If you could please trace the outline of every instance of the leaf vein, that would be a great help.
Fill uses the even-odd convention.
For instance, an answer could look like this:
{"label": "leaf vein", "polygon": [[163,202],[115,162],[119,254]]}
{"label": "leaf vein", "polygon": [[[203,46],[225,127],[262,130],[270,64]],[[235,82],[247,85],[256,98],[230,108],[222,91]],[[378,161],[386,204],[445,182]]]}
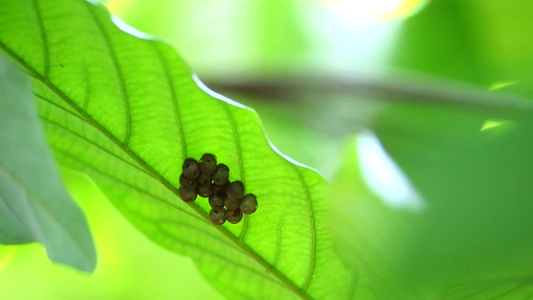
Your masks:
{"label": "leaf vein", "polygon": [[85,112],[87,112],[87,109],[90,97],[90,89],[91,87],[90,82],[90,78],[87,73],[87,69],[84,68],[84,76],[87,83],[85,92],[85,96],[84,103],[82,109]]}
{"label": "leaf vein", "polygon": [[96,143],[92,142],[83,136],[77,133],[57,122],[47,118],[46,116],[40,115],[41,120],[42,119],[48,123],[62,129],[63,130],[91,145],[100,150],[108,155],[113,157],[118,160],[123,162],[125,164],[134,168],[151,177],[153,176],[147,172],[147,171],[132,163],[120,157],[115,154],[104,148],[100,145]]}
{"label": "leaf vein", "polygon": [[208,222],[195,214],[193,214],[174,204],[162,198],[147,191],[143,190],[132,184],[124,181],[101,170],[97,169],[90,164],[80,160],[79,158],[68,152],[64,150],[56,148],[56,151],[70,158],[75,160],[79,163],[83,165],[87,168],[101,175],[121,184],[134,190],[140,193],[153,198],[162,202],[191,217],[206,223]]}
{"label": "leaf vein", "polygon": [[172,80],[170,71],[167,65],[160,48],[157,46],[155,41],[149,43],[154,48],[163,69],[165,77],[167,81],[167,84],[171,91],[171,103],[174,109],[174,113],[176,124],[180,137],[181,144],[182,148],[182,160],[184,161],[187,156],[187,149],[185,139],[185,134],[184,134],[180,108],[180,105],[176,96],[175,90],[175,86],[173,80]]}
{"label": "leaf vein", "polygon": [[286,211],[286,207],[282,212],[278,226],[277,234],[277,238],[276,251],[273,263],[274,266],[277,266],[278,261],[280,256],[281,250],[281,233],[283,221]]}
{"label": "leaf vein", "polygon": [[[23,220],[21,216],[11,205],[11,201],[7,201],[8,197],[5,196],[2,189],[0,189],[0,202],[4,203],[4,207],[6,207],[13,219],[17,222],[19,227],[24,229],[25,231],[31,233],[32,237],[36,239],[33,232],[32,233],[28,225],[25,220]],[[0,165],[0,175],[3,173],[6,177],[10,179],[11,177]]]}
{"label": "leaf vein", "polygon": [[38,0],[32,0],[33,3],[35,11],[37,22],[37,24],[39,28],[41,37],[43,44],[43,48],[44,70],[44,77],[47,81],[49,77],[50,68],[49,55],[49,48],[48,41],[45,28],[44,29],[44,24],[40,9],[39,10]]}
{"label": "leaf vein", "polygon": [[[36,206],[40,207],[40,212],[44,213],[50,221],[54,223],[60,231],[62,231],[65,235],[79,251],[83,255],[90,259],[91,255],[89,252],[92,250],[80,245],[76,235],[73,235],[69,227],[62,223],[50,208],[37,199],[39,199],[23,186],[25,185],[19,181],[19,179],[14,177],[0,169],[11,181],[17,188],[25,194],[25,199],[28,200],[24,203],[27,208],[29,213],[32,215],[31,220],[37,220],[41,221],[42,219],[37,216],[36,210]],[[31,226],[32,234],[39,234],[33,237],[47,248],[51,244],[57,245],[44,237],[45,233],[42,227],[34,224],[36,226]],[[35,201],[29,201],[29,199],[33,199]]]}
{"label": "leaf vein", "polygon": [[358,279],[358,275],[357,271],[354,271],[353,274],[354,279],[353,280],[348,299],[353,299],[353,297],[355,293],[355,291],[357,284],[359,277]]}
{"label": "leaf vein", "polygon": [[[156,222],[163,232],[168,232],[160,226],[164,223],[172,224],[173,225],[186,227],[186,228],[195,230],[196,231],[203,235],[208,237],[213,240],[220,243],[233,250],[240,251],[240,249],[235,247],[235,245],[230,243],[227,241],[216,236],[211,234],[203,228],[197,227],[198,226],[193,226],[192,227],[190,223],[183,222],[179,222],[172,220],[161,219]],[[201,223],[209,226],[212,224],[205,222]],[[148,220],[150,219],[142,217],[140,217]],[[149,221],[153,221],[155,220],[151,220]]]}
{"label": "leaf vein", "polygon": [[43,101],[52,105],[71,115],[85,122],[86,120],[84,119],[79,115],[74,112],[70,111],[64,107],[63,107],[49,99],[36,93],[34,93],[35,96]]}
{"label": "leaf vein", "polygon": [[520,283],[512,288],[489,299],[487,300],[504,299],[510,299],[506,297],[508,297],[514,293],[518,292],[525,286],[529,284],[529,283],[526,279],[526,281]]}
{"label": "leaf vein", "polygon": [[[126,131],[124,139],[122,143],[126,146],[129,144],[131,133],[131,129],[132,125],[131,122],[130,103],[128,92],[124,80],[124,76],[114,49],[113,44],[107,32],[92,7],[87,7],[94,22],[98,28],[102,36],[109,51],[110,56],[113,63],[113,66],[118,76],[117,76],[120,89],[123,96],[126,124]],[[83,1],[88,5],[93,5],[88,2]]]}
{"label": "leaf vein", "polygon": [[291,165],[297,174],[300,181],[304,190],[306,199],[308,203],[310,224],[311,232],[311,250],[309,271],[308,275],[304,284],[302,288],[303,291],[306,291],[309,286],[313,276],[315,266],[316,238],[316,230],[314,220],[314,214],[309,190],[301,172],[293,163],[287,162]]}
{"label": "leaf vein", "polygon": [[[177,240],[186,245],[190,245],[205,252],[207,254],[217,258],[221,260],[226,263],[230,262],[232,266],[236,266],[249,272],[257,275],[279,285],[281,284],[278,280],[274,280],[271,276],[268,276],[264,273],[262,273],[257,270],[233,260],[228,259],[228,257],[223,256],[206,248],[195,245],[191,243],[187,240],[181,239],[175,236],[172,236],[173,239]],[[166,231],[160,227],[160,223],[156,225],[164,232]],[[186,224],[184,225],[191,226]]]}
{"label": "leaf vein", "polygon": [[[236,147],[237,155],[239,164],[239,168],[241,181],[245,187],[246,186],[245,181],[245,176],[243,162],[243,158],[240,138],[238,134],[237,127],[232,113],[229,108],[228,103],[221,101],[219,102],[222,106],[227,116],[230,121],[231,129],[232,127],[233,136]],[[244,238],[248,228],[248,215],[243,215],[243,224],[239,238],[238,236],[239,241],[244,242]]]}

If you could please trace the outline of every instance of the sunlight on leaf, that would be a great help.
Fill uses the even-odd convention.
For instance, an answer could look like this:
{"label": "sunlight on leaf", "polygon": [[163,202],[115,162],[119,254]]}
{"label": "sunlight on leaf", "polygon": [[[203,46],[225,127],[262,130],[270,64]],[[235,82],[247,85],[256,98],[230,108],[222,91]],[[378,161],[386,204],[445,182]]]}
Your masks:
{"label": "sunlight on leaf", "polygon": [[[368,292],[363,275],[345,268],[332,249],[329,235],[325,228],[326,218],[326,204],[322,197],[327,184],[319,174],[306,168],[294,165],[273,151],[265,137],[256,114],[252,110],[213,98],[197,86],[186,65],[171,47],[155,39],[140,39],[122,31],[113,24],[109,15],[103,8],[84,1],[13,1],[1,0],[0,15],[9,16],[0,20],[0,48],[20,64],[34,79],[34,91],[49,141],[60,164],[88,174],[122,213],[138,228],[150,238],[167,249],[192,257],[200,270],[222,294],[231,299],[247,299],[260,297],[269,299],[316,298],[352,299]],[[189,204],[183,202],[177,196],[182,163],[186,157],[198,158],[204,153],[215,153],[219,162],[230,166],[230,180],[242,180],[247,191],[257,195],[259,209],[254,215],[246,216],[238,225],[213,226],[208,219],[209,206],[205,198]]]}
{"label": "sunlight on leaf", "polygon": [[360,163],[362,176],[366,183],[373,192],[378,195],[391,206],[400,209],[407,209],[414,212],[425,210],[423,201],[409,181],[391,158],[386,153],[376,136],[371,133],[360,134],[357,140],[356,145],[359,156],[358,158]]}
{"label": "sunlight on leaf", "polygon": [[347,18],[350,18],[353,22],[372,21],[389,21],[406,17],[417,12],[424,6],[427,1],[425,0],[390,0],[368,1],[346,0],[322,1],[328,5],[339,11],[339,13]]}
{"label": "sunlight on leaf", "polygon": [[502,125],[502,122],[500,121],[488,120],[484,122],[480,130],[481,131],[483,131],[498,127]]}
{"label": "sunlight on leaf", "polygon": [[6,268],[11,262],[13,258],[14,258],[17,251],[16,247],[10,246],[0,246],[0,272]]}
{"label": "sunlight on leaf", "polygon": [[516,84],[516,82],[511,81],[509,82],[497,82],[493,84],[489,87],[489,90],[496,90],[500,89]]}

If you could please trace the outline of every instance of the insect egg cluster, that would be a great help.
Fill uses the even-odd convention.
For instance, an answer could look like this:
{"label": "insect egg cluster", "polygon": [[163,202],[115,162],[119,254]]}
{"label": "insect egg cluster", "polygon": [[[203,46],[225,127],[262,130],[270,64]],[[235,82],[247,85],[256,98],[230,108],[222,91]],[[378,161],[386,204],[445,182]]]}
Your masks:
{"label": "insect egg cluster", "polygon": [[180,184],[179,195],[182,200],[186,202],[194,202],[198,196],[205,198],[209,198],[209,203],[212,208],[209,215],[213,224],[217,225],[221,225],[227,221],[233,224],[239,223],[242,219],[244,214],[252,214],[257,210],[258,204],[255,194],[244,194],[245,186],[240,180],[229,182],[229,168],[223,164],[217,164],[216,157],[212,154],[206,153],[201,158],[199,162],[192,158],[187,158],[184,162],[182,168],[182,173],[179,180]]}

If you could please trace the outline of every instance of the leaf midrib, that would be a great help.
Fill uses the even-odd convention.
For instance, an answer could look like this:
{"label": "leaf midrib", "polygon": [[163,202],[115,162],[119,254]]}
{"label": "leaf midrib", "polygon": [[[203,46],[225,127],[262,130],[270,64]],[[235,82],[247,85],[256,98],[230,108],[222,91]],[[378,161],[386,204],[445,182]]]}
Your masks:
{"label": "leaf midrib", "polygon": [[[40,81],[72,108],[89,124],[95,128],[115,144],[150,174],[155,179],[161,183],[174,194],[179,198],[179,191],[160,174],[156,171],[132,150],[128,147],[124,146],[118,139],[92,118],[92,116],[83,110],[50,81],[38,72],[21,57],[17,55],[6,45],[0,40],[0,47],[10,56],[27,70],[33,78]],[[303,299],[311,299],[313,298],[304,291],[282,273],[256,253],[256,252],[226,229],[224,226],[216,226],[216,229],[229,239],[246,254],[260,265],[270,272],[274,276],[283,283],[290,290]],[[196,203],[187,203],[193,210],[208,222],[211,222],[208,216]]]}

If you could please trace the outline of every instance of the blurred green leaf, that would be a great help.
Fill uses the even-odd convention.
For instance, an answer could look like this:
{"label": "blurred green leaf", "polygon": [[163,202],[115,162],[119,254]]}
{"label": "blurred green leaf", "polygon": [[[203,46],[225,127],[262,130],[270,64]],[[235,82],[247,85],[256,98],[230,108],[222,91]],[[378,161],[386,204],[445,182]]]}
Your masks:
{"label": "blurred green leaf", "polygon": [[250,12],[252,16],[249,28],[250,32],[249,41],[253,48],[252,52],[257,56],[254,60],[258,65],[257,69],[261,70],[263,76],[270,73],[275,73],[286,72],[287,69],[291,70],[305,65],[306,56],[312,49],[310,41],[306,34],[305,20],[301,12],[302,8],[302,4],[295,1],[275,0],[269,1],[258,1],[253,7]]}
{"label": "blurred green leaf", "polygon": [[533,36],[528,34],[533,28],[533,22],[531,22],[531,13],[533,9],[533,2],[526,0],[516,0],[512,2],[501,0],[491,1],[469,0],[467,1],[457,1],[460,6],[460,13],[468,24],[464,30],[470,33],[473,52],[478,62],[485,67],[480,71],[485,72],[485,77],[495,82],[522,82],[529,87],[533,78],[533,58],[530,54],[533,48]]}
{"label": "blurred green leaf", "polygon": [[[114,204],[128,219],[151,239],[170,250],[192,257],[202,273],[227,297],[233,299],[266,298],[270,299],[315,298],[351,299],[368,293],[364,277],[344,267],[331,248],[328,232],[324,228],[326,220],[325,204],[321,196],[328,184],[318,173],[290,162],[273,150],[264,136],[256,114],[234,102],[215,99],[197,86],[185,64],[171,47],[134,31],[118,20],[116,24],[133,34],[123,32],[113,24],[106,10],[85,1],[13,1],[1,0],[0,15],[5,16],[0,23],[0,47],[34,77],[34,91],[38,99],[40,115],[50,142],[60,164],[89,174]],[[206,199],[199,199],[193,203],[185,203],[177,197],[182,163],[186,157],[198,158],[205,152],[213,153],[231,169],[230,179],[244,181],[247,192],[257,194],[259,210],[236,225],[213,226],[208,219],[209,206]]]}
{"label": "blurred green leaf", "polygon": [[394,48],[390,63],[394,67],[409,69],[474,83],[487,84],[491,82],[486,76],[487,66],[480,62],[480,58],[477,52],[476,38],[479,32],[474,32],[469,19],[473,12],[467,10],[463,0],[433,0],[419,13],[403,21],[397,44]]}
{"label": "blurred green leaf", "polygon": [[530,181],[533,176],[533,161],[530,150],[533,146],[533,122],[529,113],[484,113],[453,108],[403,104],[391,107],[380,115],[373,126],[377,136],[366,134],[347,144],[344,163],[332,188],[336,201],[333,205],[333,228],[339,252],[346,262],[367,275],[378,298],[433,299],[451,299],[526,298],[532,293],[533,267],[533,221],[531,217],[533,189]]}
{"label": "blurred green leaf", "polygon": [[503,0],[486,1],[480,0],[433,0],[419,13],[407,19],[401,24],[402,28],[398,41],[390,59],[390,64],[394,67],[409,69],[487,86],[502,82],[517,82],[529,87],[533,78],[533,60],[530,54],[533,46],[533,37],[527,33],[533,29],[533,24],[530,20],[533,3],[527,0],[519,0],[511,2]]}
{"label": "blurred green leaf", "polygon": [[84,214],[70,197],[59,178],[55,163],[46,143],[35,108],[29,80],[19,71],[0,55],[0,127],[0,186],[0,244],[17,244],[38,242],[44,245],[51,260],[68,265],[86,272],[92,272],[96,266],[96,255],[91,235]]}

